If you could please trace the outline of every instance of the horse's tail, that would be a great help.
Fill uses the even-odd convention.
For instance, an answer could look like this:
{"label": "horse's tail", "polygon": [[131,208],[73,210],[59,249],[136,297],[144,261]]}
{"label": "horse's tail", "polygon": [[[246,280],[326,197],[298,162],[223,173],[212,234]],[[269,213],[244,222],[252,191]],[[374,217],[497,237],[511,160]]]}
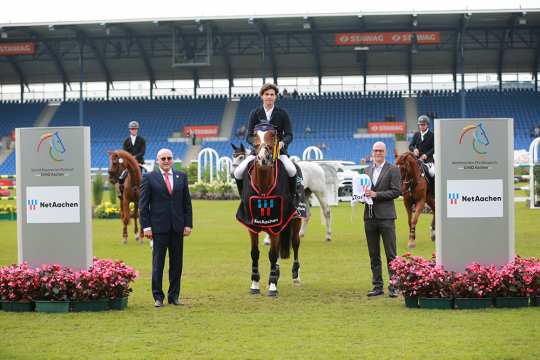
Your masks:
{"label": "horse's tail", "polygon": [[291,238],[293,229],[292,222],[290,222],[283,231],[279,234],[280,240],[280,258],[282,259],[286,259],[290,257],[291,242]]}

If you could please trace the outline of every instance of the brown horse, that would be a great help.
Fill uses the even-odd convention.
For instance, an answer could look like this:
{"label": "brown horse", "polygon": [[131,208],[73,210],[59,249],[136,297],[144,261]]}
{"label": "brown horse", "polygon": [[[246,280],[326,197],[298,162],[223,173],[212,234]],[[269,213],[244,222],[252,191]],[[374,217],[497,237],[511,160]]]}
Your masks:
{"label": "brown horse", "polygon": [[[138,203],[140,194],[141,174],[141,170],[137,161],[131,154],[123,150],[117,150],[115,151],[108,151],[109,157],[109,168],[108,170],[110,183],[116,186],[117,191],[120,201],[120,211],[121,221],[123,222],[122,243],[127,244],[128,233],[127,229],[131,216],[134,220],[134,226],[135,240],[143,244],[144,241],[142,229],[139,230],[138,218],[139,214]],[[125,169],[129,172],[124,182],[124,189],[121,193],[119,189],[119,177]],[[130,203],[134,203],[134,208],[133,212],[130,211]]]}
{"label": "brown horse", "polygon": [[[280,272],[279,271],[278,257],[285,259],[290,258],[290,249],[292,244],[294,256],[294,260],[292,268],[292,275],[293,283],[297,285],[300,284],[299,270],[300,266],[298,255],[300,243],[299,233],[301,226],[301,217],[291,219],[287,226],[278,234],[273,234],[269,231],[270,239],[270,247],[269,252],[270,268],[268,296],[277,296],[278,292],[277,287]],[[266,194],[270,190],[274,183],[278,158],[277,139],[275,131],[268,130],[257,132],[255,140],[256,158],[251,169],[248,167],[252,181],[261,194]],[[252,283],[250,291],[253,294],[260,294],[260,289],[259,285],[260,277],[258,266],[259,255],[258,240],[258,232],[254,232],[250,228],[252,268]],[[290,199],[285,199],[285,201],[293,201]]]}
{"label": "brown horse", "polygon": [[[435,203],[434,194],[428,188],[427,173],[421,169],[420,163],[412,152],[406,152],[398,157],[396,163],[400,169],[402,185],[401,188],[405,207],[408,215],[409,233],[408,247],[413,249],[416,245],[415,241],[416,239],[415,229],[420,215],[426,204],[432,209],[433,215],[431,226],[431,239],[435,241]],[[414,214],[412,208],[414,204]]]}

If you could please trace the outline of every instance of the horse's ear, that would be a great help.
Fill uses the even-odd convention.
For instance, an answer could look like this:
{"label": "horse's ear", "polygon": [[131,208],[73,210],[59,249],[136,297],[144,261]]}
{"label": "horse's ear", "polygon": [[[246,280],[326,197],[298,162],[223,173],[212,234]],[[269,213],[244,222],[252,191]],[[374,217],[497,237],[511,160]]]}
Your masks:
{"label": "horse's ear", "polygon": [[243,144],[244,143],[241,143],[240,148],[241,152],[245,152],[245,148]]}
{"label": "horse's ear", "polygon": [[231,143],[231,145],[233,149],[233,150],[237,151],[238,149],[238,147],[233,144],[235,143]]}

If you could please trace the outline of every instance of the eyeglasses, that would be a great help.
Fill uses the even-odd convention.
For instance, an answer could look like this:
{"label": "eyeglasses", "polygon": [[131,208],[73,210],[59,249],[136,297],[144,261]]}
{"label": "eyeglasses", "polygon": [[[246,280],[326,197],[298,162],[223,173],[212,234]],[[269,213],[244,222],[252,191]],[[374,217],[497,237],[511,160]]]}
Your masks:
{"label": "eyeglasses", "polygon": [[161,157],[160,160],[163,161],[171,161],[172,159],[172,157]]}
{"label": "eyeglasses", "polygon": [[381,152],[381,153],[385,151],[385,150],[374,149],[373,152]]}

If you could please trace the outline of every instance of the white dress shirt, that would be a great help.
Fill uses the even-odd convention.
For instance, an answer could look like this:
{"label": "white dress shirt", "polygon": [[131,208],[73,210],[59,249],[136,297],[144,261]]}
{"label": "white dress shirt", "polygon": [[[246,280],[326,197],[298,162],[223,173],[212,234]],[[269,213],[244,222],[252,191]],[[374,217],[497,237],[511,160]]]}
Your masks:
{"label": "white dress shirt", "polygon": [[[168,176],[170,183],[171,189],[171,193],[172,193],[174,181],[172,170],[172,169],[168,171]],[[166,185],[165,175],[165,172],[160,168],[159,168],[165,182]]]}
{"label": "white dress shirt", "polygon": [[429,128],[427,129],[423,132],[421,132],[421,141],[424,141],[424,137],[425,135],[429,130]]}
{"label": "white dress shirt", "polygon": [[264,112],[265,110],[267,120],[270,121],[272,113],[274,109],[274,107],[270,108],[272,109],[267,110],[263,106]]}
{"label": "white dress shirt", "polygon": [[131,142],[133,146],[135,145],[136,137],[137,136],[130,135],[131,139]]}
{"label": "white dress shirt", "polygon": [[376,185],[381,172],[384,165],[385,165],[385,161],[383,161],[383,163],[379,166],[378,167],[375,163],[374,165],[374,169],[373,173],[372,180],[373,185]]}

